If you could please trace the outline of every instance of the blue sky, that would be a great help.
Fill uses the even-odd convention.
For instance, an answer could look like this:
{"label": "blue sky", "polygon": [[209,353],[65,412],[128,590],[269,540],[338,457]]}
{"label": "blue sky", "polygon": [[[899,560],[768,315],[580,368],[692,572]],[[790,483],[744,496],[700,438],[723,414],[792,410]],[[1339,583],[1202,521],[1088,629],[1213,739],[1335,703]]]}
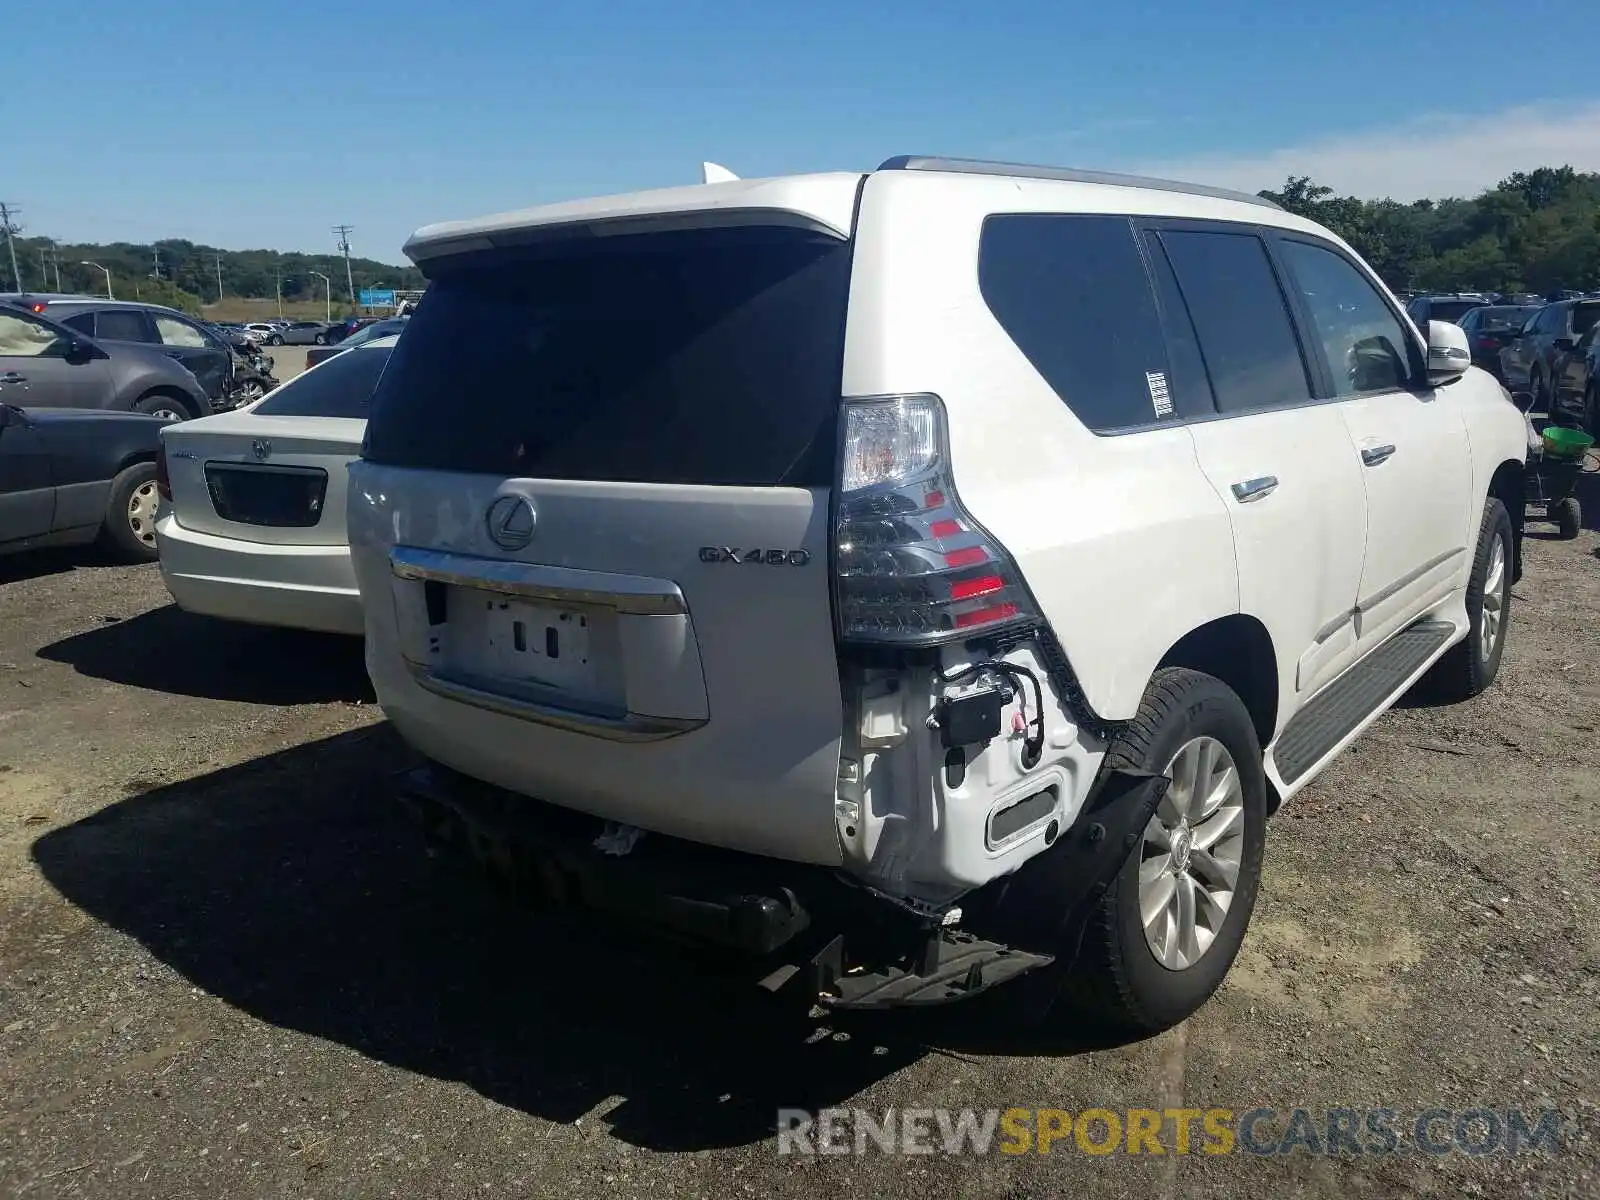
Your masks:
{"label": "blue sky", "polygon": [[[748,175],[869,166],[894,153],[934,153],[1160,171],[1252,188],[1277,184],[1290,170],[1363,195],[1469,194],[1512,170],[1561,161],[1600,170],[1600,84],[1589,71],[1555,72],[1560,29],[1592,45],[1592,22],[1570,3],[1339,0],[1314,6],[1203,0],[1168,5],[950,2],[771,5],[694,0],[569,3],[505,0],[383,0],[374,4],[265,0],[251,5],[177,0],[10,3],[0,45],[0,198],[22,204],[27,232],[94,241],[180,237],[236,248],[331,249],[331,224],[352,222],[357,253],[395,262],[406,234],[422,223],[572,197],[695,181],[703,158]],[[1519,29],[1540,52],[1533,73],[1503,63]]]}

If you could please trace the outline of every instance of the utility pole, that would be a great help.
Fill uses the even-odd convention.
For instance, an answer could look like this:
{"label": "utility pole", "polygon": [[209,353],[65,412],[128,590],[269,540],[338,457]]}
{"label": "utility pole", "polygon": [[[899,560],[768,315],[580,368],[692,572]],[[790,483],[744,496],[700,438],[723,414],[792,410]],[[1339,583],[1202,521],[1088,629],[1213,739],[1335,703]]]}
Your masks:
{"label": "utility pole", "polygon": [[152,244],[153,256],[153,269],[150,277],[157,280],[161,279],[161,264],[159,254],[159,248]]}
{"label": "utility pole", "polygon": [[222,302],[223,293],[222,270],[220,260],[220,252],[216,253],[216,269],[218,292],[218,304]]}
{"label": "utility pole", "polygon": [[56,289],[57,293],[61,292],[60,262],[59,259],[59,245],[52,239],[50,245],[51,257],[54,270]]}
{"label": "utility pole", "polygon": [[22,211],[19,207],[0,201],[0,231],[4,231],[9,251],[12,277],[16,290],[20,292],[24,290],[17,263],[14,236],[21,232],[21,227],[12,219]]}
{"label": "utility pole", "polygon": [[277,303],[278,319],[283,319],[282,281],[281,262],[275,262],[275,290]]}
{"label": "utility pole", "polygon": [[349,235],[353,230],[353,226],[343,224],[333,227],[333,231],[338,235],[338,247],[344,256],[347,276],[347,285],[352,308],[356,303],[356,297],[351,268]]}

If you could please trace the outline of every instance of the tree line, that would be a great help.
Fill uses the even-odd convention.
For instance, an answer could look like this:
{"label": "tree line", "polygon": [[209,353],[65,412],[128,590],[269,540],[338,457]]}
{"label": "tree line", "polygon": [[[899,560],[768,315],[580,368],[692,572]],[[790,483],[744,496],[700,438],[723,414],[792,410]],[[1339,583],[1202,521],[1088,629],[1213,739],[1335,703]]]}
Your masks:
{"label": "tree line", "polygon": [[[82,264],[90,261],[110,270],[114,295],[120,299],[141,299],[199,313],[201,304],[218,301],[218,265],[224,295],[270,300],[281,294],[286,301],[323,299],[323,282],[312,273],[317,271],[331,279],[334,307],[350,306],[344,258],[336,254],[281,253],[269,250],[226,250],[175,238],[144,245],[119,242],[107,244],[53,242],[50,238],[15,238],[15,251],[20,282],[11,278],[11,257],[0,252],[0,290],[105,294],[105,272]],[[375,286],[405,290],[423,288],[425,279],[417,268],[352,257],[349,271],[356,290]]]}
{"label": "tree line", "polygon": [[[1304,176],[1288,178],[1281,189],[1258,193],[1291,211],[1319,222],[1347,240],[1394,290],[1534,292],[1600,288],[1600,175],[1562,166],[1515,173],[1476,197],[1403,202],[1342,196]],[[230,251],[172,238],[150,245],[52,243],[48,238],[18,238],[15,245],[21,282],[10,279],[10,259],[0,254],[0,271],[10,288],[41,291],[58,290],[93,294],[104,291],[104,273],[80,264],[86,259],[110,269],[118,298],[142,298],[198,312],[201,303],[217,300],[219,258],[223,291],[229,296],[268,299],[307,300],[322,298],[322,284],[313,271],[331,278],[335,306],[351,304],[341,256],[253,250]],[[417,289],[425,285],[417,268],[351,258],[354,286]]]}
{"label": "tree line", "polygon": [[1418,200],[1410,203],[1342,197],[1304,176],[1288,178],[1281,190],[1258,193],[1292,212],[1319,222],[1347,240],[1395,290],[1530,292],[1544,294],[1563,289],[1590,290],[1600,287],[1600,175],[1562,166],[1515,173],[1473,199]]}

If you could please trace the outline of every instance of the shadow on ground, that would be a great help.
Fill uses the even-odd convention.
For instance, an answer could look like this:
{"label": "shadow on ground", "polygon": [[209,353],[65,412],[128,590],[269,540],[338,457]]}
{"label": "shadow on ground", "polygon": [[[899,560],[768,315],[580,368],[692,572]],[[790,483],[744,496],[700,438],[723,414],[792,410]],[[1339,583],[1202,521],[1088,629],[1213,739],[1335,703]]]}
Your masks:
{"label": "shadow on ground", "polygon": [[199,616],[170,605],[60,640],[39,650],[39,657],[70,665],[82,675],[145,689],[195,697],[277,705],[373,699],[360,639],[248,625]]}
{"label": "shadow on ground", "polygon": [[50,575],[68,573],[81,567],[106,565],[104,558],[92,547],[66,549],[50,549],[0,554],[0,584],[18,582]]}
{"label": "shadow on ground", "polygon": [[746,1143],[771,1135],[777,1107],[835,1105],[928,1052],[928,1031],[951,1017],[910,1021],[904,1013],[856,1025],[848,1040],[816,1036],[818,1023],[656,944],[636,942],[593,926],[547,919],[502,901],[469,876],[429,859],[381,781],[408,761],[408,752],[387,724],[336,736],[128,799],[37,841],[33,856],[52,886],[96,918],[128,934],[208,992],[267,1022],[340,1043],[406,1070],[464,1082],[488,1098],[553,1121],[570,1122],[616,1095],[626,1099],[603,1117],[617,1137],[643,1147],[676,1151]]}

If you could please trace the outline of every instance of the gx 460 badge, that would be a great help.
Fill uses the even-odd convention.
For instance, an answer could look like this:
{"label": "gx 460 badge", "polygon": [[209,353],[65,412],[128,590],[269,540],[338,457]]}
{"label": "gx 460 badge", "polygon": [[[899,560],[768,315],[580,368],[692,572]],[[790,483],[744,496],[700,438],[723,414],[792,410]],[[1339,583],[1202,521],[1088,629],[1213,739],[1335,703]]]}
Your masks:
{"label": "gx 460 badge", "polygon": [[708,563],[736,563],[801,566],[808,564],[811,558],[810,552],[802,549],[748,549],[709,546],[699,548],[700,561]]}

